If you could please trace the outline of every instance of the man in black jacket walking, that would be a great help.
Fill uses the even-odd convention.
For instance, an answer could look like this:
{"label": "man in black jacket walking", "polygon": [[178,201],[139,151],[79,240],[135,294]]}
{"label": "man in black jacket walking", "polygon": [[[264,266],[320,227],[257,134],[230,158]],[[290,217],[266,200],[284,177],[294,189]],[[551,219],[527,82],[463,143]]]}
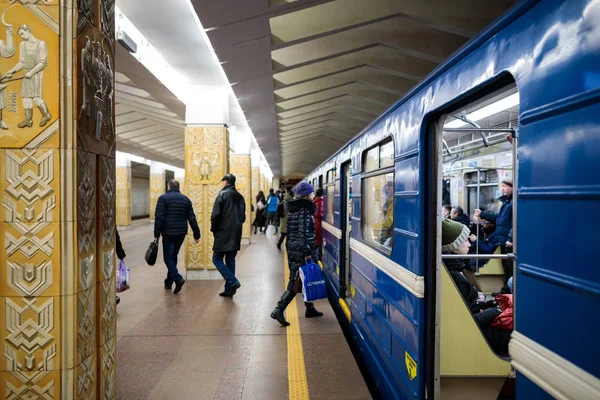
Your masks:
{"label": "man in black jacket walking", "polygon": [[199,242],[201,236],[193,208],[192,203],[189,198],[180,193],[180,187],[179,182],[175,180],[168,181],[168,192],[159,198],[156,206],[154,236],[157,241],[162,234],[163,240],[163,250],[164,260],[168,270],[167,277],[164,282],[166,289],[170,290],[175,282],[175,287],[174,294],[178,294],[186,281],[179,273],[177,267],[177,259],[179,251],[186,237],[188,230],[188,222],[192,229],[195,243]]}
{"label": "man in black jacket walking", "polygon": [[220,295],[224,297],[233,297],[238,289],[241,285],[235,275],[235,257],[240,249],[243,223],[247,220],[245,215],[246,207],[244,197],[235,189],[236,176],[227,173],[221,180],[224,184],[223,188],[217,197],[213,206],[211,218],[211,231],[214,235],[213,255],[212,260],[215,265],[225,280],[225,286],[224,290]]}

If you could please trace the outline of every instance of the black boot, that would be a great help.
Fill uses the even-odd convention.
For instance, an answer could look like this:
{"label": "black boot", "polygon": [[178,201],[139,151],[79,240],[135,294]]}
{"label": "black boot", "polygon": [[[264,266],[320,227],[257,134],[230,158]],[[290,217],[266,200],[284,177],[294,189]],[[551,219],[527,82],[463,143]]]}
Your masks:
{"label": "black boot", "polygon": [[270,316],[274,319],[278,321],[281,325],[286,327],[290,325],[290,323],[286,320],[284,315],[284,311],[276,307],[272,312]]}
{"label": "black boot", "polygon": [[285,319],[284,315],[284,311],[294,298],[296,294],[294,291],[286,290],[283,294],[281,298],[276,307],[271,314],[271,318],[277,320],[281,325],[286,326],[290,326],[289,322]]}
{"label": "black boot", "polygon": [[314,304],[310,302],[305,302],[306,309],[305,313],[305,317],[308,318],[320,317],[323,316],[323,313],[318,311],[314,306]]}

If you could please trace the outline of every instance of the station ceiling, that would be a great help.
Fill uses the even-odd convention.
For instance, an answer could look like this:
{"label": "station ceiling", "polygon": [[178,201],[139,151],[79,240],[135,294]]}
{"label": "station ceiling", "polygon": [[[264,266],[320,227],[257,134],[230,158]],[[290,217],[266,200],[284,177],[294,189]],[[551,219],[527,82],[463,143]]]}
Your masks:
{"label": "station ceiling", "polygon": [[191,0],[195,10],[207,33],[250,126],[275,175],[297,173],[308,173],[353,137],[461,46],[514,4],[514,0],[430,0],[426,1],[394,0]]}
{"label": "station ceiling", "polygon": [[116,46],[115,103],[116,114],[115,119],[117,134],[117,150],[182,168],[184,167],[184,131],[185,105],[178,99],[122,46]]}

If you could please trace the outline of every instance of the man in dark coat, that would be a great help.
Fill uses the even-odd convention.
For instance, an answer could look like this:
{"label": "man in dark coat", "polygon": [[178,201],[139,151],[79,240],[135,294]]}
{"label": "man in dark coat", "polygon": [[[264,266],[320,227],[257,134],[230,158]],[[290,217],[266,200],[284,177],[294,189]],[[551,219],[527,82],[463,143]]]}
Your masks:
{"label": "man in dark coat", "polygon": [[[497,241],[501,248],[502,255],[512,252],[512,223],[513,215],[512,210],[513,184],[512,179],[504,179],[501,183],[502,195],[498,200],[502,202],[502,205],[497,215],[488,215],[488,218],[492,218],[495,216],[496,222],[496,231]],[[502,260],[502,264],[504,272],[504,286],[502,289],[502,293],[510,293],[510,291],[507,284],[509,279],[513,276],[513,260]],[[482,214],[481,210],[477,209],[476,208],[474,216],[478,219]]]}
{"label": "man in dark coat", "polygon": [[163,250],[164,260],[168,270],[167,278],[164,280],[165,289],[170,290],[175,282],[175,287],[174,294],[178,294],[186,281],[179,273],[177,267],[177,259],[178,253],[186,237],[188,230],[188,222],[191,227],[193,232],[195,242],[198,243],[201,237],[199,228],[196,219],[191,200],[180,192],[180,187],[179,182],[175,180],[168,181],[168,192],[159,197],[156,206],[154,236],[157,241],[162,234],[163,240]]}
{"label": "man in dark coat", "polygon": [[242,228],[246,218],[246,206],[244,198],[235,188],[236,177],[231,174],[226,174],[221,181],[224,182],[224,186],[214,203],[211,218],[211,231],[214,235],[213,255],[212,260],[215,265],[225,280],[225,286],[224,290],[220,295],[224,297],[233,297],[241,285],[235,275],[235,257],[240,249],[242,234]]}

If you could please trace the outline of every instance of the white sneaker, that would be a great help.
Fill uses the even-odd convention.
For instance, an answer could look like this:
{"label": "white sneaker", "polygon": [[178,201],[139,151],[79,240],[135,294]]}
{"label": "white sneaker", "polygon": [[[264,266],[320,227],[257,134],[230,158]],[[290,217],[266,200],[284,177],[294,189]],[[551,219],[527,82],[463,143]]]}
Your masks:
{"label": "white sneaker", "polygon": [[486,301],[486,297],[485,293],[481,292],[478,292],[478,302],[483,303]]}

